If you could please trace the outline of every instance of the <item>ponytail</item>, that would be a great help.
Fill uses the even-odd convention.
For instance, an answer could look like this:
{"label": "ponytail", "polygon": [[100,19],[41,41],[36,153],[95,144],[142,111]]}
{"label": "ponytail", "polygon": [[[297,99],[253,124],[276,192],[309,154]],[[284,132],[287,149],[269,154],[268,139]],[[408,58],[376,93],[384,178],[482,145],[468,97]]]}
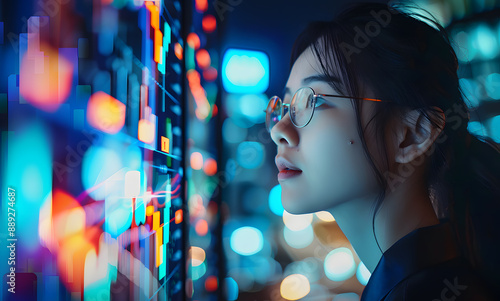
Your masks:
{"label": "ponytail", "polygon": [[[498,216],[500,212],[500,145],[489,138],[471,135],[466,133],[466,143],[462,147],[464,153],[458,155],[454,165],[449,169],[445,179],[450,180],[452,197],[450,205],[450,219],[454,222],[457,236],[463,248],[463,252],[465,256],[491,286],[500,282],[500,275],[498,271],[500,267],[500,220]],[[460,148],[454,151],[460,153]]]}

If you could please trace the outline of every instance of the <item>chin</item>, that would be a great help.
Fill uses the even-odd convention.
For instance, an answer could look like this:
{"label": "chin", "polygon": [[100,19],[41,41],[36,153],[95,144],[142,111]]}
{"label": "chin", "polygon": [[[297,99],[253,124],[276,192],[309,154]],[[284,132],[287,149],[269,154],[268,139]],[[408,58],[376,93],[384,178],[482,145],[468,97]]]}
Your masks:
{"label": "chin", "polygon": [[289,213],[298,215],[299,214],[306,214],[316,212],[309,208],[307,203],[302,200],[290,200],[282,199],[282,205],[285,210]]}

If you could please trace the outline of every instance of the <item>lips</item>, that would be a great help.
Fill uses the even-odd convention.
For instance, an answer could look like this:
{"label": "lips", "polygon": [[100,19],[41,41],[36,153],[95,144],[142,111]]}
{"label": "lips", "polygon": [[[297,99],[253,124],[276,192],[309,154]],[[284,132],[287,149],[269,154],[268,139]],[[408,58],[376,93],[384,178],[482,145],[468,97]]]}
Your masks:
{"label": "lips", "polygon": [[275,161],[277,167],[280,172],[285,171],[283,170],[288,170],[301,171],[299,168],[294,165],[288,160],[285,158],[281,156],[276,156]]}

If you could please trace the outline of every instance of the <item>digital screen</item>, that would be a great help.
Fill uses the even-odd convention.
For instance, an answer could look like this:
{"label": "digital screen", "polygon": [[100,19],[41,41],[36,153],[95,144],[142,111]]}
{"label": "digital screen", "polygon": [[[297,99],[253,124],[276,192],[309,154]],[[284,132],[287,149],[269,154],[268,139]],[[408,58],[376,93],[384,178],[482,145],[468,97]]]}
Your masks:
{"label": "digital screen", "polygon": [[0,226],[1,251],[0,270],[3,275],[0,294],[3,300],[184,300],[186,272],[186,211],[184,163],[184,120],[183,83],[185,77],[183,51],[183,5],[180,1],[102,0],[87,1],[55,0],[51,1],[24,1],[17,3],[2,3],[0,46],[1,74],[0,99],[2,104],[1,167],[2,196]]}

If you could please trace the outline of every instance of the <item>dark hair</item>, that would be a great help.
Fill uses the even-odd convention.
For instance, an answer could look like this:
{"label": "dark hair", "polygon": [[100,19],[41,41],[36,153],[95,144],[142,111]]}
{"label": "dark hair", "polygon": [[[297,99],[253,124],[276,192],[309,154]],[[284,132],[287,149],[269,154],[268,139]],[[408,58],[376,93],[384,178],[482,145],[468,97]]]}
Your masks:
{"label": "dark hair", "polygon": [[[390,101],[378,103],[372,120],[377,141],[386,141],[384,130],[392,118],[399,117],[408,109],[416,109],[434,125],[438,126],[439,108],[443,111],[446,119],[445,127],[427,154],[426,182],[430,197],[438,218],[451,220],[463,254],[480,273],[493,284],[500,281],[497,270],[500,266],[499,255],[499,224],[492,215],[500,213],[500,146],[491,139],[469,134],[467,127],[470,116],[459,84],[457,57],[445,30],[426,10],[413,6],[400,6],[377,3],[356,3],[329,22],[313,22],[298,37],[293,47],[291,59],[291,66],[304,51],[310,47],[320,63],[323,74],[332,77],[331,83],[342,93],[355,97],[364,97],[361,83],[367,84],[377,98]],[[352,100],[357,119],[357,127],[365,153],[376,174],[381,190],[375,202],[372,223],[373,233],[375,217],[388,189],[404,179],[405,175],[397,175],[381,171],[368,150],[360,117],[360,107],[363,103]],[[388,170],[388,161],[385,143],[379,143],[378,151],[385,155],[383,163]],[[428,13],[430,17],[417,13],[416,8]],[[343,84],[333,80],[333,76],[343,79]],[[408,7],[412,12],[403,10]]]}

